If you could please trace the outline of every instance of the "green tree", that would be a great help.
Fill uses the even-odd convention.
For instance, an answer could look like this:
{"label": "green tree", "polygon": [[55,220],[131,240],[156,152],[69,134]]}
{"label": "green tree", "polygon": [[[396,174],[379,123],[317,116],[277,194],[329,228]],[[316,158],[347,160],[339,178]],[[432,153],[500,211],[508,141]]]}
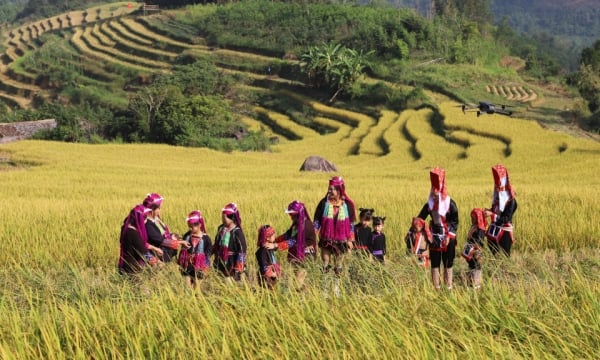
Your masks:
{"label": "green tree", "polygon": [[339,94],[349,89],[360,77],[363,73],[366,67],[369,66],[368,58],[373,52],[366,53],[352,49],[347,48],[339,44],[327,43],[323,43],[322,45],[309,48],[301,57],[302,64],[300,69],[307,77],[309,84],[318,88],[326,87],[333,91],[329,101],[332,102]]}

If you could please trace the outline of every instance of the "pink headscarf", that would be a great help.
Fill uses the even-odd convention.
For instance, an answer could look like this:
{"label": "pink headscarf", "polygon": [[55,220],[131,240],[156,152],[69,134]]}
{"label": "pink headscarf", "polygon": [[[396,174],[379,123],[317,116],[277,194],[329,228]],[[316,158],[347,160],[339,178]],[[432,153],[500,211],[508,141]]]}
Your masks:
{"label": "pink headscarf", "polygon": [[263,225],[259,227],[258,232],[258,236],[257,247],[261,247],[266,243],[268,238],[276,233],[275,229],[269,225]]}
{"label": "pink headscarf", "polygon": [[162,196],[156,193],[148,193],[146,197],[143,202],[143,205],[147,208],[157,208],[161,206],[164,199]]}
{"label": "pink headscarf", "polygon": [[203,233],[206,233],[205,221],[200,211],[199,210],[195,210],[191,212],[190,212],[187,218],[186,219],[187,224],[189,225],[195,223],[199,223],[201,229]]}
{"label": "pink headscarf", "polygon": [[[332,186],[336,188],[340,194],[342,199],[351,205],[352,209],[355,209],[354,202],[348,195],[346,192],[345,187],[345,183],[342,177],[340,176],[333,176],[329,181],[329,186]],[[350,219],[352,222],[356,221],[356,215],[353,210],[352,214],[349,214]]]}
{"label": "pink headscarf", "polygon": [[236,224],[239,228],[242,228],[241,222],[242,223],[241,217],[239,211],[237,207],[237,204],[232,202],[233,203],[229,203],[221,210],[223,215],[224,214],[233,219]]}
{"label": "pink headscarf", "polygon": [[[122,267],[124,264],[124,260],[125,254],[123,244],[125,239],[125,235],[129,225],[133,226],[139,234],[144,244],[145,249],[148,243],[148,238],[145,225],[146,214],[150,211],[141,204],[135,206],[124,220],[121,230],[120,239],[121,248],[120,251],[119,267]],[[144,263],[143,259],[140,260],[140,264]]]}
{"label": "pink headscarf", "polygon": [[305,249],[306,245],[305,236],[305,227],[306,221],[310,219],[309,215],[304,204],[297,200],[293,200],[288,206],[285,212],[288,214],[298,214],[297,237],[295,246],[289,249],[293,256],[299,260],[303,260],[305,256]]}

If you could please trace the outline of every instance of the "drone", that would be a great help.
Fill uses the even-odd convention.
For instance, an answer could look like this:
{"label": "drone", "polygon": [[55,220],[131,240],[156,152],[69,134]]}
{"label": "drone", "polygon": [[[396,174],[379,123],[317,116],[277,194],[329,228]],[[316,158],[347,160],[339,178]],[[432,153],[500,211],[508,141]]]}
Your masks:
{"label": "drone", "polygon": [[483,114],[495,114],[495,113],[508,116],[511,116],[514,112],[507,110],[506,111],[507,105],[496,105],[492,103],[484,101],[480,101],[478,106],[471,104],[462,104],[462,110],[464,114],[468,111],[477,111],[477,118]]}

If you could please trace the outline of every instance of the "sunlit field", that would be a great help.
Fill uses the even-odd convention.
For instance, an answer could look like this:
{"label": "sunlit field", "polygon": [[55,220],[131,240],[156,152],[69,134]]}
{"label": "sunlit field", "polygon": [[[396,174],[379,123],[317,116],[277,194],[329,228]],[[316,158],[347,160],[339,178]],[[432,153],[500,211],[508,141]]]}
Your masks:
{"label": "sunlit field", "polygon": [[[3,284],[0,305],[0,359],[123,358],[257,358],[261,359],[374,358],[473,358],[594,358],[599,349],[600,319],[600,221],[599,174],[600,143],[545,130],[531,120],[463,113],[454,103],[445,103],[439,108],[444,119],[431,121],[431,109],[384,114],[380,119],[336,109],[330,113],[319,103],[322,120],[338,130],[324,136],[305,128],[296,130],[302,140],[291,141],[283,139],[268,153],[221,153],[208,150],[152,145],[90,145],[29,141],[0,145],[0,170],[0,249],[4,260],[0,275]],[[267,222],[283,233],[290,224],[284,209],[294,198],[305,202],[311,214],[326,191],[331,173],[308,173],[298,171],[305,158],[319,154],[336,164],[357,207],[371,207],[387,219],[388,257],[384,267],[351,259],[348,273],[341,280],[342,296],[336,297],[331,290],[333,279],[320,273],[318,263],[308,264],[308,291],[297,292],[293,283],[293,270],[284,265],[284,277],[275,293],[258,288],[255,279],[256,228]],[[222,206],[232,201],[238,203],[249,247],[247,282],[229,287],[213,273],[196,292],[186,289],[175,263],[147,273],[141,283],[132,283],[116,274],[120,226],[128,211],[150,191],[164,195],[162,216],[173,232],[186,232],[185,216],[192,210],[200,209],[214,238]],[[459,256],[455,261],[455,290],[434,292],[427,271],[418,268],[405,254],[404,236],[412,219],[425,203],[429,190],[429,169],[437,165],[446,168],[449,193],[460,209],[459,250],[464,246],[472,207],[489,207],[493,188],[491,166],[498,163],[506,165],[520,205],[514,219],[516,241],[511,259],[484,258],[484,287],[476,292],[465,283],[466,263]],[[449,142],[435,130],[436,121],[443,123]],[[354,128],[339,120],[345,117],[358,123]],[[266,114],[277,121],[290,121],[275,114]],[[285,264],[285,254],[279,254],[280,261]]]}

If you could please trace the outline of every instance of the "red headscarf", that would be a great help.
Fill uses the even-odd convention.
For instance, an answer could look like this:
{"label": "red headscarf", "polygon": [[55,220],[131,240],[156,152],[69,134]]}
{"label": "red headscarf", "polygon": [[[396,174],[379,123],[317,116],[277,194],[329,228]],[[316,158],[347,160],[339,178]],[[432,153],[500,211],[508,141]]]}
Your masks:
{"label": "red headscarf", "polygon": [[417,226],[420,226],[425,232],[428,239],[431,239],[432,235],[428,225],[426,221],[418,217],[414,217],[412,221],[413,230],[414,228],[415,230]]}
{"label": "red headscarf", "polygon": [[486,230],[487,228],[487,222],[484,213],[483,209],[477,208],[473,208],[470,215],[471,217],[472,223],[473,225],[477,225],[477,228],[481,230]]}
{"label": "red headscarf", "polygon": [[[430,210],[436,210],[441,216],[445,216],[449,208],[450,204],[450,199],[447,194],[446,179],[445,169],[438,167],[434,167],[430,172],[431,189],[428,201],[428,205]],[[438,194],[436,197],[436,191]]]}
{"label": "red headscarf", "polygon": [[507,202],[515,197],[515,192],[511,185],[507,169],[501,164],[497,164],[492,167],[492,172],[494,179],[494,190],[492,202],[492,210],[498,209],[502,213]]}

